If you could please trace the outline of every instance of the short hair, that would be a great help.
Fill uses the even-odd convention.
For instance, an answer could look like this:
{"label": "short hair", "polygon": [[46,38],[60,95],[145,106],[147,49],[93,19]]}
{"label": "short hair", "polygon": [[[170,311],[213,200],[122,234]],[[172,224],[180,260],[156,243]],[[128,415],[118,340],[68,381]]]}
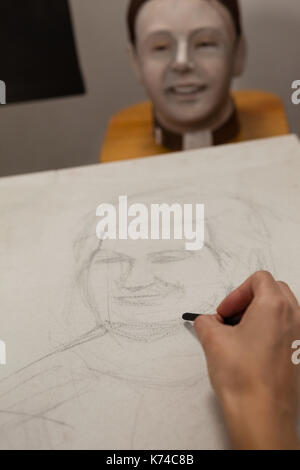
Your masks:
{"label": "short hair", "polygon": [[[149,0],[130,0],[127,15],[127,23],[129,38],[132,45],[136,46],[136,32],[135,28],[136,22],[137,17],[140,10]],[[216,0],[220,3],[228,10],[233,20],[234,25],[236,30],[237,36],[240,37],[242,33],[241,15],[240,13],[239,0]]]}

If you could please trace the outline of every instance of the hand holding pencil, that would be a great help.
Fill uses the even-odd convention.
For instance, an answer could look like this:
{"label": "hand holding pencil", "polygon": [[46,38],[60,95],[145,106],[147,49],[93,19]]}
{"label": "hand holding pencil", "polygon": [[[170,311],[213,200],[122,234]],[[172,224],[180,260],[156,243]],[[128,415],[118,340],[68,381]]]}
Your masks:
{"label": "hand holding pencil", "polygon": [[[300,368],[292,363],[292,345],[295,340],[300,339],[300,308],[297,300],[288,286],[284,283],[276,281],[269,272],[258,272],[253,275],[227,297],[218,307],[216,315],[201,315],[196,318],[194,326],[205,352],[211,381],[222,407],[234,447],[238,449],[291,449],[300,448],[297,433],[297,423],[300,407],[300,393],[299,382]],[[226,320],[244,311],[241,322],[233,327],[226,324]]]}

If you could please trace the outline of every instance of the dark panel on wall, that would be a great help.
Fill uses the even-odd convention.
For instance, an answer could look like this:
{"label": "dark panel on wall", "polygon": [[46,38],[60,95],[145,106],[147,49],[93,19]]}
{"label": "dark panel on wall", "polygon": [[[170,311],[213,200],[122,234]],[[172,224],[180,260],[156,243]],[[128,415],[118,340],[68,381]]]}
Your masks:
{"label": "dark panel on wall", "polygon": [[0,79],[6,82],[7,104],[12,103],[65,96],[84,93],[84,84],[77,56],[69,6],[67,0],[0,0],[0,32],[1,56]]}

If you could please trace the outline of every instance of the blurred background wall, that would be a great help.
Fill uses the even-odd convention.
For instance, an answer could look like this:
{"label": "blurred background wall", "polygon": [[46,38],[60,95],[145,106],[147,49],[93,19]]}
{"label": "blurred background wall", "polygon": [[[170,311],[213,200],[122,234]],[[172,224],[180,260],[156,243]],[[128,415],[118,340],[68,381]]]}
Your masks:
{"label": "blurred background wall", "polygon": [[[0,106],[0,175],[4,175],[87,164],[97,162],[109,117],[120,109],[145,98],[143,91],[136,82],[130,67],[126,49],[125,13],[128,0],[70,0],[80,60],[88,94],[82,96],[6,106]],[[243,11],[244,23],[249,45],[249,58],[246,74],[234,84],[236,88],[261,89],[277,93],[282,97],[288,114],[291,130],[300,135],[300,106],[291,105],[291,83],[300,77],[300,32],[299,28],[300,8],[300,0],[241,0]]]}

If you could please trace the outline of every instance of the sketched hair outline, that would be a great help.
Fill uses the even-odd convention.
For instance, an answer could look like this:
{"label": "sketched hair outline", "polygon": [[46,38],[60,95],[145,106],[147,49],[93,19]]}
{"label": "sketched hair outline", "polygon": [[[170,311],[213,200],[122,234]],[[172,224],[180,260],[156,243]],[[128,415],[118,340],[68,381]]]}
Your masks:
{"label": "sketched hair outline", "polygon": [[[204,248],[210,251],[218,265],[224,281],[224,291],[228,293],[253,272],[259,270],[267,270],[274,272],[272,253],[269,248],[271,236],[265,222],[264,217],[272,216],[265,207],[239,197],[234,194],[226,193],[206,205],[212,207],[214,214],[207,213],[205,229],[206,234]],[[98,222],[95,212],[89,214],[84,218],[82,230],[74,242],[74,252],[76,267],[75,285],[84,304],[92,314],[96,329],[102,329],[104,333],[112,330],[117,334],[135,339],[152,340],[171,334],[176,334],[182,327],[181,319],[147,323],[137,321],[125,323],[106,321],[103,318],[102,312],[97,304],[93,290],[90,283],[90,272],[94,261],[104,242],[96,238],[96,226]],[[157,188],[155,194],[147,192],[128,197],[128,201],[145,201],[146,205],[156,202],[171,204],[177,202],[183,203],[182,198],[190,202],[195,199],[195,191],[187,191],[185,187],[180,188],[173,186],[165,189]],[[241,242],[236,244],[236,239],[232,240],[232,231],[238,231],[241,235]],[[226,220],[230,216],[230,226],[224,232],[222,228],[222,220]],[[236,208],[239,212],[240,217],[231,217]],[[196,197],[199,203],[206,202],[200,197]],[[225,209],[219,210],[220,201],[223,208],[226,200]],[[116,206],[116,200],[110,204]]]}

